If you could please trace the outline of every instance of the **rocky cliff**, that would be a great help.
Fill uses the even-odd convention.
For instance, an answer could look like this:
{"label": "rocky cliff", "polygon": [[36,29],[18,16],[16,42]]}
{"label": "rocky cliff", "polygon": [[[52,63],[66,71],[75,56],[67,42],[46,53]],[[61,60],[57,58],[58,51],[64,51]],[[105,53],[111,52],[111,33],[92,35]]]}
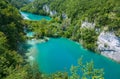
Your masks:
{"label": "rocky cliff", "polygon": [[120,62],[120,38],[116,36],[113,32],[101,32],[98,38],[97,45],[98,43],[98,49],[101,53],[101,54],[114,60]]}

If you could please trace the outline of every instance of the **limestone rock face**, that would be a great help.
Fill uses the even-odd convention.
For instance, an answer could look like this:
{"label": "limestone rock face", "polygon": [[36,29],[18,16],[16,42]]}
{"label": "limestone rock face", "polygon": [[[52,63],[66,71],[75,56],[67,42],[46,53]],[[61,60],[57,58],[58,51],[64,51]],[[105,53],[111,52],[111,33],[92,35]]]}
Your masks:
{"label": "limestone rock face", "polygon": [[50,11],[50,9],[48,5],[43,5],[43,10],[47,13],[51,12]]}
{"label": "limestone rock face", "polygon": [[95,28],[95,23],[92,23],[86,21],[82,22],[81,27],[82,28],[91,28],[91,29]]}
{"label": "limestone rock face", "polygon": [[53,16],[57,14],[58,13],[54,10],[52,11],[50,11],[50,16]]}
{"label": "limestone rock face", "polygon": [[54,16],[58,13],[54,10],[51,10],[49,6],[46,4],[44,5],[43,6],[43,10],[47,13],[51,15],[49,16]]}
{"label": "limestone rock face", "polygon": [[98,43],[98,49],[101,53],[101,54],[114,60],[120,62],[120,38],[116,36],[113,32],[101,32],[101,33],[98,38],[97,45]]}
{"label": "limestone rock face", "polygon": [[[51,10],[49,6],[50,5],[45,4],[44,6],[43,4],[43,10],[47,13],[51,15],[49,16],[53,16],[57,15],[57,11],[55,10]],[[61,14],[63,19],[67,19],[68,18],[67,14],[63,13]]]}

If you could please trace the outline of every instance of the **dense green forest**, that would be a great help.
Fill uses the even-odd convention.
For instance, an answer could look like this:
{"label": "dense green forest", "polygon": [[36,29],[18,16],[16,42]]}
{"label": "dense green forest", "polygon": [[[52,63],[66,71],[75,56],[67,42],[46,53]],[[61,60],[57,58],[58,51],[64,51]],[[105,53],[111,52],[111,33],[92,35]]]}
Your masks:
{"label": "dense green forest", "polygon": [[[57,30],[61,30],[59,34],[60,37],[63,32],[65,36],[70,37],[72,29],[67,27],[69,29],[70,33],[66,31],[64,32],[61,31],[67,29],[63,27],[61,29],[61,27],[57,28],[57,26],[66,24],[67,26],[69,23],[67,24],[66,23],[67,21],[68,20],[64,20],[61,25],[61,19],[60,21],[59,18],[54,19],[49,22],[47,22],[43,20],[37,23],[38,22],[31,22],[23,20],[18,10],[19,6],[16,6],[17,8],[14,7],[12,7],[16,5],[10,3],[6,0],[1,0],[0,3],[0,79],[84,79],[88,78],[97,79],[104,79],[104,74],[102,69],[98,69],[94,68],[94,66],[93,62],[91,62],[83,64],[81,59],[79,60],[78,65],[79,66],[71,66],[70,72],[71,70],[71,76],[68,75],[67,72],[59,72],[52,74],[48,75],[41,73],[40,72],[38,69],[37,64],[29,65],[29,63],[25,61],[25,58],[24,53],[26,52],[22,52],[18,51],[18,45],[23,42],[27,39],[24,32],[23,27],[29,25],[29,29],[30,28],[36,32],[36,37],[42,36],[59,36],[55,34],[55,33]],[[50,28],[55,30],[51,31],[49,35],[47,31],[50,30],[46,28],[48,27],[40,27],[41,26],[48,26],[48,25],[52,27]],[[76,72],[83,72],[82,75],[80,75]],[[42,30],[37,30],[38,26]],[[38,25],[36,24],[40,24],[40,26]],[[74,28],[73,26],[70,27]],[[34,28],[32,27],[33,25],[34,27]],[[20,3],[15,3],[18,4]],[[20,4],[21,6],[21,3]],[[49,24],[50,22],[50,25]]]}
{"label": "dense green forest", "polygon": [[9,2],[15,7],[18,8],[20,8],[31,2],[33,0],[6,0]]}
{"label": "dense green forest", "polygon": [[[29,4],[22,8],[21,9],[22,11],[26,11],[38,14],[43,14],[48,15],[48,13],[47,13],[43,10],[43,6],[46,5],[52,10],[53,10],[57,11],[57,15],[55,15],[55,18],[56,22],[54,21],[55,24],[54,25],[52,21],[51,25],[52,23],[54,28],[55,27],[54,31],[59,29],[61,31],[57,31],[58,34],[59,32],[58,36],[70,38],[71,39],[80,42],[85,47],[89,49],[89,50],[96,51],[96,43],[98,35],[103,31],[109,31],[114,32],[119,38],[120,34],[120,13],[119,15],[120,9],[120,2],[117,0],[35,0],[35,1]],[[88,28],[83,28],[81,27],[83,22],[94,23],[95,25],[94,29],[88,30]],[[64,13],[69,17],[67,19],[63,19],[62,16],[63,12]],[[62,28],[62,32],[59,28],[59,27]],[[63,32],[65,33],[60,35],[60,33],[63,33]],[[56,33],[55,31],[54,33]]]}
{"label": "dense green forest", "polygon": [[23,29],[22,18],[20,14],[17,9],[11,6],[11,4],[9,4],[9,3],[2,0],[0,3],[0,7],[1,5],[0,10],[1,10],[0,13],[0,31],[4,33],[3,34],[6,36],[7,40],[7,43],[10,45],[8,47],[15,50],[17,49],[17,44],[22,41],[24,41],[24,35],[23,37],[24,34]]}
{"label": "dense green forest", "polygon": [[[35,38],[43,38],[44,36],[57,38],[55,37],[64,37],[76,41],[80,43],[86,48],[92,51],[96,51],[98,52],[96,49],[97,45],[96,43],[98,36],[103,30],[106,31],[110,31],[115,32],[116,36],[120,37],[120,1],[118,0],[35,0],[31,2],[33,0],[1,0],[0,3],[0,79],[88,79],[104,79],[104,74],[102,69],[98,69],[94,68],[94,66],[93,62],[88,62],[84,64],[82,63],[82,59],[79,60],[78,65],[79,66],[71,66],[70,73],[71,71],[71,75],[68,75],[68,72],[58,72],[51,74],[45,74],[40,72],[36,63],[35,63],[31,66],[25,59],[25,51],[18,51],[19,47],[18,45],[25,42],[27,39],[26,35],[25,35],[23,27],[25,26],[31,30],[35,32]],[[23,20],[19,12],[19,9],[23,11],[29,12],[37,14],[50,15],[50,14],[45,12],[43,9],[43,5],[47,5],[50,9],[51,11],[56,10],[57,14],[51,18],[53,19],[49,21],[44,20],[38,21],[33,21]],[[96,24],[94,28],[83,28],[81,24],[85,22]],[[66,14],[67,18],[64,19],[62,14]],[[82,72],[82,75],[81,75],[77,73]]]}
{"label": "dense green forest", "polygon": [[22,19],[17,9],[11,6],[12,5],[7,2],[8,1],[1,0],[0,3],[0,79],[6,78],[8,76],[12,74],[14,74],[18,72],[19,70],[20,68],[21,70],[21,65],[22,65],[24,60],[23,59],[21,55],[17,53],[18,45],[19,43],[24,41],[24,37],[23,28]]}

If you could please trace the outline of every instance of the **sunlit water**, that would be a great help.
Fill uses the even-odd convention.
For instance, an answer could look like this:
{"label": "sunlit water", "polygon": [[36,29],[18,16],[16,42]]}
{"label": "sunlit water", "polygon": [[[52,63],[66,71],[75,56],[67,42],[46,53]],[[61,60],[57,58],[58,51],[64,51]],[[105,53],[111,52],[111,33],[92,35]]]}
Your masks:
{"label": "sunlit water", "polygon": [[[79,44],[73,41],[69,40],[65,38],[59,38],[53,39],[55,38],[50,38],[50,40],[46,42],[42,40],[37,40],[33,39],[31,40],[27,40],[27,45],[30,47],[28,48],[27,49],[29,53],[27,54],[30,61],[34,61],[37,62],[38,66],[39,66],[39,70],[43,73],[49,74],[52,73],[59,71],[65,71],[70,72],[70,69],[71,65],[77,65],[77,62],[80,57],[83,57],[83,62],[84,64],[87,60],[88,62],[92,60],[94,61],[95,68],[103,68],[105,73],[105,79],[120,79],[120,64],[117,63],[107,58],[102,56],[89,51],[85,49]],[[29,36],[31,37],[33,33],[32,32],[28,32],[27,36],[29,37]],[[29,16],[29,13],[27,13],[27,16]],[[34,20],[35,20],[34,16],[33,19]],[[33,13],[32,15],[34,15]]]}
{"label": "sunlit water", "polygon": [[20,12],[24,19],[30,20],[37,21],[44,19],[46,20],[50,20],[52,19],[48,16],[38,15],[26,12],[24,12],[20,11]]}
{"label": "sunlit water", "polygon": [[32,46],[29,49],[29,50],[31,54],[29,58],[34,60],[39,66],[39,68],[41,72],[49,74],[52,73],[59,71],[65,71],[70,72],[70,69],[71,65],[77,65],[77,62],[80,57],[84,58],[83,59],[83,63],[88,62],[92,60],[94,61],[95,68],[103,68],[105,73],[105,79],[120,79],[120,64],[117,63],[109,59],[102,56],[89,51],[85,49],[79,44],[76,43],[76,42],[69,40],[65,38],[59,38],[53,39],[55,38],[50,38],[50,40],[46,42],[35,42],[38,40],[29,40],[28,44]]}

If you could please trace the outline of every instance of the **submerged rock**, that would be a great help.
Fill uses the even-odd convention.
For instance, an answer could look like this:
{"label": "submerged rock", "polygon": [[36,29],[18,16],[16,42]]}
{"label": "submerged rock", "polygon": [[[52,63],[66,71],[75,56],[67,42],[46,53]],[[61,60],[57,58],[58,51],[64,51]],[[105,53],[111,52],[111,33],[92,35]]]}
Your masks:
{"label": "submerged rock", "polygon": [[97,43],[98,45],[98,49],[101,53],[101,54],[114,60],[120,62],[120,38],[116,36],[113,32],[103,32],[99,35]]}

